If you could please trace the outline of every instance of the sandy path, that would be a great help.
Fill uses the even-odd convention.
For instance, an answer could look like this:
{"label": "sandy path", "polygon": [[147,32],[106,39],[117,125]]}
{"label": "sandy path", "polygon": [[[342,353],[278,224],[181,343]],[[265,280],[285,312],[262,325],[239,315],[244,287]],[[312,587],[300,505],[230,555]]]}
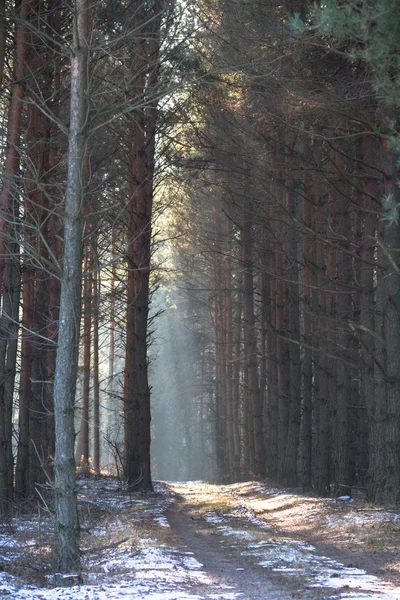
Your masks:
{"label": "sandy path", "polygon": [[177,502],[173,507],[167,511],[167,518],[182,547],[187,551],[193,552],[194,558],[202,564],[204,570],[219,588],[226,586],[226,594],[220,595],[209,586],[200,592],[205,593],[205,598],[225,598],[231,593],[233,598],[238,594],[240,598],[247,598],[255,600],[268,598],[272,600],[279,598],[283,600],[293,598],[292,594],[287,595],[269,581],[265,570],[258,566],[249,565],[241,556],[222,545],[212,526],[192,520],[181,502]]}
{"label": "sandy path", "polygon": [[228,486],[219,486],[197,482],[183,484],[168,484],[175,495],[175,500],[166,513],[170,525],[180,547],[193,553],[194,558],[201,563],[206,574],[220,588],[226,586],[224,595],[210,592],[210,588],[195,591],[203,594],[205,598],[241,598],[245,600],[267,600],[301,598],[305,600],[314,600],[347,598],[358,599],[400,600],[400,589],[373,576],[370,570],[365,571],[350,563],[348,553],[338,550],[327,557],[325,548],[312,545],[302,536],[279,534],[275,526],[263,519],[257,518],[258,511],[249,503]]}
{"label": "sandy path", "polygon": [[[230,593],[232,598],[240,598],[244,600],[287,600],[295,598],[314,599],[327,597],[321,590],[307,589],[305,585],[299,585],[298,581],[289,580],[278,573],[262,567],[254,558],[245,553],[242,546],[233,544],[229,536],[222,535],[220,528],[211,516],[217,508],[219,514],[228,513],[224,522],[230,524],[229,511],[235,507],[235,500],[231,495],[221,492],[217,486],[199,487],[188,485],[168,485],[177,494],[175,502],[165,513],[174,534],[183,550],[193,552],[193,557],[202,564],[207,576],[211,578],[219,588],[227,586],[222,596],[209,588],[195,591],[203,593],[205,598],[228,598]],[[245,537],[249,536],[265,538],[266,532],[256,523],[249,523],[246,515],[241,523],[236,518],[234,526],[242,525],[247,529]]]}

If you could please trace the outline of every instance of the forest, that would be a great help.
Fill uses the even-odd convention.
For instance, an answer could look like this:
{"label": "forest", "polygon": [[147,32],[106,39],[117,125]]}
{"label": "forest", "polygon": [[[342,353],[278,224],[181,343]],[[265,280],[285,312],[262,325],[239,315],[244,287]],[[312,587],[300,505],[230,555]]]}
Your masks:
{"label": "forest", "polygon": [[56,542],[56,570],[63,574],[79,569],[82,554],[77,482],[115,478],[129,495],[154,493],[153,481],[202,481],[225,486],[256,480],[326,498],[360,498],[364,501],[395,508],[400,502],[400,69],[400,12],[397,0],[327,0],[323,3],[289,0],[0,0],[0,524],[8,524],[23,506],[44,506],[53,514]]}

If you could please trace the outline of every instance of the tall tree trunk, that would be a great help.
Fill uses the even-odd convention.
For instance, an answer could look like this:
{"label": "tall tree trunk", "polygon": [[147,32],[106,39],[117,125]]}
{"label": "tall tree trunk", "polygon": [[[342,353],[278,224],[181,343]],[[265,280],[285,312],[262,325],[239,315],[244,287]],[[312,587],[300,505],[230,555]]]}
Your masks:
{"label": "tall tree trunk", "polygon": [[315,247],[315,238],[313,234],[314,220],[314,200],[312,178],[310,185],[309,170],[313,168],[313,153],[310,139],[306,137],[303,143],[303,152],[305,169],[304,186],[303,217],[305,228],[302,245],[303,249],[303,281],[304,285],[302,297],[303,305],[303,335],[304,343],[302,372],[303,376],[301,438],[301,483],[304,491],[310,490],[312,486],[312,412],[314,391],[313,386],[313,356],[312,352],[313,330],[313,316],[312,312],[313,298],[317,291],[317,287]]}
{"label": "tall tree trunk", "polygon": [[[337,306],[338,284],[338,250],[333,242],[326,250],[326,302],[325,306],[326,310],[326,335],[323,341],[325,350],[330,355],[340,355],[338,340],[338,323]],[[327,372],[327,401],[328,411],[325,417],[328,419],[327,426],[327,431],[331,439],[327,449],[329,454],[327,468],[331,478],[334,469],[331,468],[333,449],[338,436],[337,427],[337,422],[334,417],[337,405],[338,387],[337,383],[338,367],[338,360],[330,356],[326,356],[325,361]],[[335,185],[329,189],[328,198],[328,215],[329,229],[332,233],[337,231],[337,186]]]}
{"label": "tall tree trunk", "polygon": [[80,430],[76,453],[76,461],[80,466],[80,471],[83,476],[89,476],[89,458],[90,454],[89,445],[90,403],[91,367],[92,345],[91,346],[92,328],[92,301],[93,279],[93,270],[92,249],[88,242],[86,246],[85,267],[85,271],[83,291],[83,375],[82,412]]}
{"label": "tall tree trunk", "polygon": [[234,326],[233,345],[233,358],[232,381],[232,408],[233,422],[235,441],[235,451],[233,463],[234,467],[235,479],[239,479],[241,471],[241,445],[239,416],[240,410],[240,385],[241,363],[241,348],[242,326],[242,286],[243,274],[240,268],[237,276],[236,287]]}
{"label": "tall tree trunk", "polygon": [[226,422],[227,438],[227,456],[229,481],[234,481],[236,477],[234,464],[236,424],[234,419],[232,399],[233,373],[232,355],[233,345],[232,301],[232,246],[233,228],[230,211],[228,209],[226,220],[226,235],[225,282],[225,333],[226,335],[225,344],[226,396],[227,424]]}
{"label": "tall tree trunk", "polygon": [[[29,494],[29,441],[30,439],[29,426],[30,399],[32,394],[31,387],[31,370],[33,358],[33,345],[32,341],[34,316],[34,274],[29,261],[29,257],[25,255],[23,261],[25,267],[22,276],[22,327],[21,354],[21,371],[19,389],[19,425],[18,448],[15,481],[15,491],[17,499],[25,497]],[[29,218],[27,214],[25,223],[29,223]]]}
{"label": "tall tree trunk", "polygon": [[8,136],[5,163],[2,175],[3,185],[0,200],[0,296],[2,289],[2,281],[5,262],[5,250],[6,238],[10,220],[10,215],[13,199],[16,195],[16,183],[15,179],[18,173],[20,161],[20,152],[19,147],[23,105],[22,101],[24,89],[24,78],[26,67],[27,29],[25,24],[29,18],[31,7],[31,0],[21,0],[20,17],[16,30],[15,64],[11,95],[11,100],[8,113]]}
{"label": "tall tree trunk", "polygon": [[227,402],[226,391],[227,387],[226,376],[225,335],[224,308],[224,304],[222,288],[223,277],[222,260],[222,247],[221,214],[214,209],[215,241],[214,270],[214,328],[215,350],[215,408],[216,430],[216,448],[217,476],[219,483],[226,480],[228,460],[227,451]]}
{"label": "tall tree trunk", "polygon": [[[44,192],[49,166],[49,122],[38,107],[33,102],[28,104],[27,117],[27,151],[28,157],[26,173],[26,201],[31,231],[27,232],[30,245],[26,243],[29,263],[32,269],[34,279],[32,349],[30,397],[25,398],[29,405],[29,492],[34,491],[36,486],[45,482],[49,459],[48,438],[49,440],[48,413],[46,402],[46,354],[48,346],[46,339],[48,315],[48,306],[47,267],[49,263],[47,248],[47,228],[48,206],[47,196]],[[31,100],[33,86],[40,84],[44,93],[51,90],[51,75],[46,69],[42,70],[37,48],[43,49],[43,42],[39,36],[41,24],[39,20],[39,2],[32,3],[34,9],[32,19],[34,31],[30,33],[27,57],[29,68],[33,81],[32,85],[27,84],[27,98]]]}
{"label": "tall tree trunk", "polygon": [[[93,468],[97,477],[100,477],[100,388],[99,365],[99,315],[100,287],[101,283],[99,266],[96,257],[98,251],[94,250],[95,257],[93,283]],[[95,248],[98,246],[95,243]]]}
{"label": "tall tree trunk", "polygon": [[[8,476],[8,489],[11,491],[14,487],[14,463],[13,440],[13,420],[15,383],[17,368],[18,336],[18,325],[20,302],[21,277],[19,255],[19,247],[17,227],[13,227],[13,236],[14,240],[11,244],[10,260],[10,264],[7,268],[12,272],[5,277],[5,293],[8,286],[9,290],[9,313],[11,318],[9,325],[9,337],[7,349],[7,353],[5,373],[4,390],[5,419],[4,422],[7,444],[6,455],[9,469]],[[15,213],[15,221],[17,222],[17,213]]]}
{"label": "tall tree trunk", "polygon": [[88,30],[88,0],[76,0],[73,18],[73,38],[71,60],[71,91],[68,166],[64,224],[64,260],[61,287],[61,295],[59,337],[54,388],[55,425],[56,441],[54,494],[56,506],[56,530],[58,545],[58,567],[61,572],[67,572],[79,566],[79,527],[75,473],[74,448],[75,433],[74,428],[74,409],[78,356],[81,303],[81,258],[82,234],[81,215],[83,192],[82,182],[85,147],[84,128],[87,114]]}
{"label": "tall tree trunk", "polygon": [[[37,323],[36,299],[40,269],[37,259],[39,255],[40,235],[39,224],[40,220],[39,213],[41,205],[41,196],[38,183],[41,153],[38,149],[41,133],[41,120],[38,108],[32,104],[27,109],[27,151],[29,158],[29,164],[26,170],[25,177],[24,239],[23,274],[22,312],[23,324],[21,347],[21,370],[19,396],[19,439],[16,474],[16,496],[20,498],[29,496],[33,491],[40,467],[38,457],[40,451],[37,445],[40,439],[41,428],[40,423],[41,418],[40,403],[36,402],[38,389],[33,390],[33,365],[38,359],[39,352],[38,345],[39,340],[36,336]],[[31,32],[28,56],[29,60],[29,66],[32,72],[37,71],[37,57],[32,58],[32,45],[37,40]]]}
{"label": "tall tree trunk", "polygon": [[27,37],[26,68],[30,75],[26,80],[26,94],[28,101],[26,143],[25,200],[24,261],[23,268],[25,275],[23,300],[30,306],[23,306],[24,330],[22,336],[22,349],[20,387],[20,438],[16,474],[16,496],[23,497],[33,492],[36,484],[46,482],[46,472],[51,471],[54,452],[54,432],[53,407],[47,384],[47,356],[52,342],[47,340],[49,317],[49,290],[48,279],[49,257],[48,249],[49,245],[48,225],[49,207],[47,189],[51,154],[50,145],[51,124],[36,102],[36,93],[39,86],[45,99],[50,98],[53,90],[53,72],[43,60],[54,55],[49,45],[45,45],[41,36],[43,21],[39,18],[40,4],[37,0],[31,2],[30,29]]}
{"label": "tall tree trunk", "polygon": [[244,271],[243,288],[244,342],[244,355],[248,370],[248,387],[251,416],[249,420],[249,425],[253,429],[254,441],[254,471],[256,475],[264,476],[266,471],[264,438],[263,425],[263,408],[260,395],[258,369],[257,340],[255,325],[254,304],[253,246],[252,222],[253,216],[253,209],[250,202],[246,202],[243,207],[242,239],[243,249],[243,267]]}
{"label": "tall tree trunk", "polygon": [[[11,315],[11,290],[3,293],[3,278],[6,274],[8,289],[11,282],[11,264],[6,259],[8,248],[7,235],[13,231],[10,225],[13,221],[12,216],[13,208],[18,195],[18,185],[16,180],[20,163],[20,151],[19,147],[21,130],[23,103],[24,77],[26,68],[27,28],[25,24],[29,19],[31,7],[29,0],[22,0],[19,13],[20,19],[16,27],[16,37],[14,70],[11,93],[11,99],[8,112],[8,135],[5,162],[2,175],[3,183],[0,199],[0,295],[2,299],[2,308],[3,316],[6,309]],[[8,435],[9,408],[7,404],[5,393],[5,383],[7,363],[8,344],[10,340],[10,323],[3,317],[1,341],[0,346],[0,415],[2,424],[0,442],[2,455],[1,460],[4,467],[0,484],[3,490],[1,503],[3,511],[8,509],[11,492],[9,481],[8,467],[12,470],[12,465],[8,465],[9,444]],[[5,39],[1,39],[0,44],[4,44]],[[6,32],[2,28],[3,38]],[[4,273],[7,265],[8,274]],[[28,453],[28,442],[25,447]]]}
{"label": "tall tree trunk", "polygon": [[[261,255],[260,293],[261,298],[260,337],[260,384],[261,400],[263,408],[263,423],[266,452],[266,473],[269,475],[271,454],[272,449],[271,442],[271,430],[270,423],[269,402],[273,393],[273,384],[269,370],[270,360],[269,351],[270,353],[269,339],[271,316],[271,274],[268,263],[271,250],[268,238],[268,233],[265,220],[262,226]],[[266,214],[263,218],[266,219]]]}
{"label": "tall tree trunk", "polygon": [[115,339],[115,294],[116,272],[116,262],[115,241],[113,237],[112,241],[111,256],[111,269],[110,291],[109,304],[109,315],[110,323],[109,327],[108,360],[108,377],[107,381],[108,407],[107,429],[108,435],[112,435],[116,438],[118,423],[118,412],[116,406],[114,393],[115,385],[115,352],[116,348]]}
{"label": "tall tree trunk", "polygon": [[124,384],[125,455],[125,468],[129,489],[152,490],[150,455],[150,425],[151,421],[147,350],[148,342],[149,285],[151,265],[151,231],[154,187],[154,154],[158,99],[156,89],[158,81],[160,32],[163,2],[156,0],[149,15],[143,0],[136,0],[133,6],[132,26],[136,27],[132,50],[131,69],[132,84],[131,89],[131,101],[141,106],[144,96],[151,98],[147,111],[140,107],[133,110],[130,122],[130,142],[128,177],[129,186],[128,219],[128,288],[127,331]]}
{"label": "tall tree trunk", "polygon": [[314,174],[314,191],[316,208],[315,213],[315,231],[318,237],[316,244],[316,259],[318,282],[318,293],[314,295],[313,313],[317,316],[317,325],[314,338],[315,374],[315,381],[314,410],[316,426],[316,481],[315,486],[318,493],[322,495],[330,495],[330,439],[331,435],[329,406],[328,401],[328,378],[326,334],[326,292],[327,280],[324,237],[325,239],[327,228],[327,206],[321,183],[322,157],[322,146],[321,141],[317,139],[314,144],[314,153],[316,170]]}
{"label": "tall tree trunk", "polygon": [[349,409],[351,394],[351,382],[354,375],[352,369],[348,366],[349,350],[353,341],[348,324],[353,318],[351,286],[352,288],[352,258],[341,249],[348,250],[351,229],[348,200],[345,195],[348,190],[344,180],[345,166],[338,152],[336,161],[338,187],[341,191],[337,194],[336,205],[336,213],[338,245],[337,257],[338,291],[336,304],[339,322],[337,336],[339,349],[341,356],[337,364],[337,391],[335,411],[336,429],[334,454],[335,458],[335,491],[340,495],[347,495],[351,493],[350,446],[350,434]]}
{"label": "tall tree trunk", "polygon": [[388,405],[388,378],[386,362],[387,357],[385,335],[385,314],[383,310],[378,310],[378,307],[384,307],[387,300],[385,280],[387,276],[387,265],[383,245],[386,224],[378,220],[377,229],[378,246],[376,251],[377,257],[377,273],[374,332],[376,335],[374,353],[375,358],[373,375],[374,379],[374,391],[375,401],[372,416],[372,430],[370,454],[370,467],[369,472],[371,480],[370,484],[371,496],[374,501],[380,502],[385,499],[385,488],[387,477],[388,450],[387,445]]}
{"label": "tall tree trunk", "polygon": [[[292,486],[296,486],[298,482],[297,471],[297,464],[299,444],[301,412],[301,368],[300,345],[300,304],[299,281],[298,246],[298,234],[293,224],[289,223],[285,248],[285,253],[289,263],[286,272],[286,276],[289,281],[288,286],[288,333],[290,337],[289,349],[290,373],[288,428],[288,434],[285,452],[285,460],[282,484]],[[288,214],[294,222],[298,222],[299,212],[297,193],[298,181],[293,177],[288,180],[288,189],[286,193],[286,206]],[[291,160],[290,168],[294,170],[293,158],[292,154],[288,154],[286,161]],[[291,141],[290,150],[293,150],[295,141]]]}
{"label": "tall tree trunk", "polygon": [[9,515],[12,504],[14,483],[14,465],[12,441],[13,431],[13,410],[14,386],[16,371],[18,336],[18,328],[20,285],[19,245],[18,239],[17,222],[18,209],[15,200],[13,210],[13,224],[10,228],[11,238],[6,244],[7,254],[3,282],[3,296],[2,313],[0,322],[1,331],[0,342],[1,354],[6,361],[0,363],[0,515]]}
{"label": "tall tree trunk", "polygon": [[269,289],[266,293],[266,308],[267,312],[266,316],[267,328],[266,348],[267,354],[267,374],[268,384],[266,414],[267,429],[266,434],[266,445],[267,475],[276,480],[278,469],[278,452],[279,404],[278,381],[277,346],[276,323],[277,295],[277,279],[275,271],[275,261],[274,252],[276,252],[276,242],[271,224],[272,208],[268,206],[267,213],[267,222],[269,229],[270,240],[267,258],[266,268],[271,275],[269,278]]}
{"label": "tall tree trunk", "polygon": [[[147,264],[139,264],[146,257],[137,255],[141,250],[138,240],[146,234],[146,208],[143,190],[146,180],[145,147],[145,123],[143,110],[139,109],[132,112],[130,124],[128,179],[129,190],[128,213],[128,249],[127,253],[128,269],[125,372],[124,381],[124,422],[125,472],[129,489],[140,488],[147,474],[143,473],[141,450],[140,396],[137,390],[146,383],[140,380],[142,375],[146,376],[145,372],[135,372],[142,360],[143,356],[137,357],[137,353],[143,352],[143,340],[138,341],[137,318],[139,289],[142,297],[146,291],[139,288],[140,284],[138,273],[139,269],[146,269]],[[142,0],[137,0],[133,5],[133,21],[137,34],[133,42],[131,71],[132,83],[131,102],[136,103],[143,97],[145,86],[146,53],[144,36],[140,34],[144,9]],[[146,306],[139,308],[146,312]],[[143,389],[146,397],[148,392]]]}
{"label": "tall tree trunk", "polygon": [[[383,311],[378,309],[386,302],[384,280],[386,276],[383,257],[383,248],[375,242],[381,242],[385,224],[377,218],[381,207],[378,200],[384,193],[384,181],[376,181],[377,174],[374,170],[368,173],[364,185],[365,193],[364,204],[365,212],[363,216],[362,255],[364,259],[372,262],[376,259],[377,264],[382,266],[376,269],[376,275],[370,265],[362,264],[360,277],[361,293],[360,312],[361,338],[363,347],[364,371],[362,381],[367,406],[369,425],[369,453],[368,494],[371,501],[382,502],[386,473],[386,453],[387,391],[386,356],[384,345]],[[382,154],[378,167],[387,167],[383,160],[387,159],[380,150],[381,141],[363,138],[362,157],[368,166],[374,165],[376,155]]]}
{"label": "tall tree trunk", "polygon": [[[399,257],[400,241],[400,222],[392,222],[385,228],[382,243],[384,253],[382,262],[386,270],[383,283],[385,297],[383,307],[383,329],[386,348],[387,391],[386,442],[387,459],[386,466],[386,477],[383,495],[387,501],[398,504],[400,497],[400,430],[399,426],[400,420],[400,325],[400,265]],[[398,177],[398,170],[386,144],[382,148],[386,170],[391,165],[393,179],[386,182],[386,194],[392,192],[396,203],[400,202],[397,183]]]}
{"label": "tall tree trunk", "polygon": [[278,385],[278,457],[277,478],[279,483],[285,482],[285,459],[287,447],[289,422],[290,376],[290,354],[287,333],[289,329],[288,299],[289,290],[285,267],[285,250],[284,243],[287,227],[285,220],[286,211],[284,205],[284,185],[283,156],[284,150],[281,133],[278,129],[278,139],[282,146],[276,150],[274,158],[274,168],[276,172],[276,186],[275,190],[277,199],[279,219],[276,229],[277,240],[274,255],[275,261],[276,291],[275,320],[276,342],[277,375]]}
{"label": "tall tree trunk", "polygon": [[[56,362],[61,285],[60,280],[62,247],[61,238],[61,224],[59,216],[55,209],[60,199],[60,188],[58,184],[60,180],[59,165],[59,129],[52,120],[49,124],[49,162],[48,195],[50,199],[47,239],[51,259],[50,262],[51,266],[48,281],[48,293],[49,297],[47,333],[48,345],[46,356],[47,405],[48,415],[49,445],[49,454],[53,457],[55,452],[54,399],[54,379]],[[59,113],[59,104],[58,100],[61,84],[61,71],[62,67],[60,59],[55,54],[54,62],[50,109],[56,118]],[[48,31],[54,36],[61,34],[61,13],[63,4],[62,0],[52,0],[52,11],[48,21]]]}
{"label": "tall tree trunk", "polygon": [[2,87],[4,74],[5,55],[7,30],[6,29],[6,18],[5,16],[6,4],[5,0],[0,0],[0,88]]}

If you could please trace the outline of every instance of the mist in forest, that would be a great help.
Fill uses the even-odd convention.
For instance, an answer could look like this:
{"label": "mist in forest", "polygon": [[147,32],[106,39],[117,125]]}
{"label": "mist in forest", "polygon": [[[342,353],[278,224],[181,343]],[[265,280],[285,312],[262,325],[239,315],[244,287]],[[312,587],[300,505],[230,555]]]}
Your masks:
{"label": "mist in forest", "polygon": [[183,481],[201,479],[212,479],[214,472],[214,447],[213,434],[211,369],[207,362],[202,343],[202,333],[194,328],[194,321],[190,309],[191,301],[176,287],[162,287],[153,295],[152,310],[152,342],[150,352],[150,379],[152,403],[152,444],[151,449],[153,478],[171,481]]}

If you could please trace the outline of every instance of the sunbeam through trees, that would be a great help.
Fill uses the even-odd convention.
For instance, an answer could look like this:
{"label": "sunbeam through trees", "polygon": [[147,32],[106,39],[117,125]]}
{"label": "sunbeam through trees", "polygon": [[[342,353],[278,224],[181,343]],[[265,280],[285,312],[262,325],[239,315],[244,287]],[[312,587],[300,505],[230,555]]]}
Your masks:
{"label": "sunbeam through trees", "polygon": [[77,481],[112,476],[128,494],[153,494],[153,481],[203,481],[226,485],[256,479],[326,497],[356,497],[393,506],[400,502],[400,259],[399,184],[400,144],[400,14],[396,0],[265,1],[201,0],[73,0],[0,0],[0,294],[0,523],[9,523],[27,503],[54,516],[57,554],[53,567],[64,574],[80,568],[81,558]]}

